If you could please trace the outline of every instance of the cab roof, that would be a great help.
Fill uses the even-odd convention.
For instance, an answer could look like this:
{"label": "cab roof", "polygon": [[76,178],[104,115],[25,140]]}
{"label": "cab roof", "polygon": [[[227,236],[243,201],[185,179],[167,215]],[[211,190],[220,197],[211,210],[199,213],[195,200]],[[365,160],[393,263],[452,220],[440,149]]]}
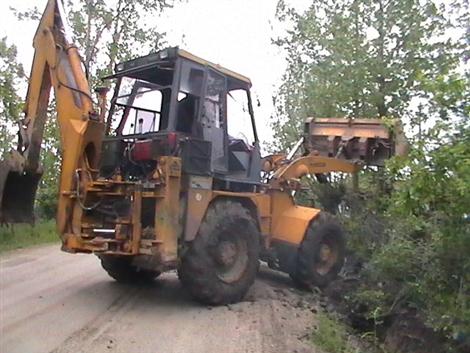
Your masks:
{"label": "cab roof", "polygon": [[211,62],[201,58],[185,50],[177,48],[179,56],[198,63],[204,66],[208,66],[217,71],[218,71],[227,76],[229,76],[245,82],[251,85],[251,80],[247,77],[243,75],[237,73],[218,64],[215,64]]}
{"label": "cab roof", "polygon": [[108,79],[123,76],[129,73],[151,67],[157,64],[161,64],[173,62],[179,57],[189,60],[204,66],[209,67],[228,77],[230,77],[251,85],[251,80],[245,76],[237,73],[222,66],[199,57],[185,50],[178,47],[170,47],[148,55],[117,64],[115,67],[115,74],[102,79]]}

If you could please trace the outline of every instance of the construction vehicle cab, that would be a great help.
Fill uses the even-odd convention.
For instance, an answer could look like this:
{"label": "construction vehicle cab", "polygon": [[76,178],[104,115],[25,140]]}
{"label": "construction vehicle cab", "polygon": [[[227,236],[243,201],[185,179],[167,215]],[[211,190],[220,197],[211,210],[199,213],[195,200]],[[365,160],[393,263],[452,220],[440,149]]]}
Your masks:
{"label": "construction vehicle cab", "polygon": [[252,191],[259,183],[261,160],[252,107],[250,92],[251,83],[248,78],[197,57],[179,48],[167,48],[156,53],[118,64],[114,74],[105,79],[116,79],[116,85],[107,122],[107,135],[104,141],[101,169],[103,177],[119,167],[127,150],[124,160],[136,167],[120,169],[126,170],[125,179],[145,179],[157,157],[165,154],[182,156],[182,168],[187,174],[209,175],[214,177],[214,182],[219,189],[232,188],[236,185],[238,191]]}

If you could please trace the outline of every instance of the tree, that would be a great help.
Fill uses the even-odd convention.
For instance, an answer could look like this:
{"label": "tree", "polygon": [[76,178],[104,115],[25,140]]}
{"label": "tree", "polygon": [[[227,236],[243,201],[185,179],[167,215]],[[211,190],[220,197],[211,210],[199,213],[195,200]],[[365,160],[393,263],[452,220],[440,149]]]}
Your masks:
{"label": "tree", "polygon": [[82,0],[78,2],[68,0],[69,8],[74,9],[68,14],[77,44],[84,51],[84,63],[93,75],[103,75],[112,73],[117,62],[127,60],[136,56],[156,51],[163,45],[165,32],[158,31],[154,24],[158,14],[165,9],[173,6],[174,0],[118,0],[115,5],[103,0]]}
{"label": "tree", "polygon": [[[155,20],[162,11],[173,6],[176,0],[118,0],[114,2],[103,0],[66,0],[68,18],[75,43],[82,53],[84,65],[95,82],[100,77],[112,73],[117,62],[127,60],[133,57],[158,50],[164,43],[165,32],[160,31],[154,24]],[[11,8],[19,20],[38,20],[40,16],[40,10],[36,7],[24,12],[20,12],[13,8]]]}
{"label": "tree", "polygon": [[[458,70],[464,44],[463,40],[450,38],[449,31],[460,28],[463,24],[452,11],[463,13],[463,4],[456,2],[448,6],[438,6],[432,1],[402,0],[343,0],[339,1],[327,0],[313,2],[305,13],[298,13],[281,0],[278,5],[278,18],[283,21],[290,20],[293,26],[286,36],[274,42],[285,50],[287,59],[287,69],[276,100],[279,116],[274,123],[275,135],[286,145],[300,132],[300,124],[306,116],[390,117],[407,118],[412,123],[417,124],[413,111],[418,103],[428,113],[439,98],[434,95],[433,83],[459,80]],[[449,112],[441,103],[440,110],[442,117],[448,116]]]}
{"label": "tree", "polygon": [[22,108],[21,99],[17,93],[19,88],[25,81],[25,75],[22,65],[17,60],[17,50],[16,46],[7,44],[7,38],[5,37],[0,39],[0,158],[4,158],[5,154],[10,150],[15,137],[13,130],[20,118]]}
{"label": "tree", "polygon": [[439,5],[435,1],[401,0],[317,0],[303,13],[298,13],[283,1],[278,3],[278,16],[281,21],[290,21],[292,29],[275,43],[286,50],[287,69],[276,100],[279,116],[274,123],[276,145],[288,146],[301,132],[301,124],[306,116],[387,117],[401,118],[408,123],[408,135],[411,148],[408,158],[392,159],[380,174],[387,183],[387,192],[376,192],[373,174],[365,172],[360,183],[364,188],[360,195],[346,195],[343,199],[349,214],[338,214],[350,234],[350,246],[366,265],[359,274],[359,290],[345,294],[353,308],[367,308],[368,319],[376,321],[396,315],[410,308],[417,309],[429,326],[450,336],[470,333],[469,308],[468,304],[470,263],[468,255],[470,250],[468,214],[470,207],[470,118],[470,73],[468,69],[470,16],[468,0],[461,0]]}

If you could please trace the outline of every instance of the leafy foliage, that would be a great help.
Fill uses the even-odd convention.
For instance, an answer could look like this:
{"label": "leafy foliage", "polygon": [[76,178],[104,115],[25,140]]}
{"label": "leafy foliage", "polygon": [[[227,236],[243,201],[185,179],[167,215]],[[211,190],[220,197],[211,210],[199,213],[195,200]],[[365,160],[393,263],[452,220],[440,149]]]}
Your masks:
{"label": "leafy foliage", "polygon": [[330,353],[342,353],[349,352],[347,344],[347,334],[344,328],[337,322],[329,317],[325,314],[321,313],[322,314],[317,315],[318,323],[317,329],[313,331],[311,338],[315,345]]}
{"label": "leafy foliage", "polygon": [[0,159],[10,150],[14,137],[12,131],[12,127],[16,125],[19,120],[22,108],[21,100],[17,92],[20,86],[25,80],[25,74],[22,66],[17,59],[17,50],[16,46],[8,44],[6,37],[0,39]]}
{"label": "leafy foliage", "polygon": [[69,19],[77,45],[84,52],[84,62],[93,78],[113,73],[114,65],[118,62],[127,60],[141,54],[155,51],[162,46],[165,33],[158,30],[153,24],[161,11],[173,5],[174,0],[141,0],[137,1],[131,0],[119,0],[114,4],[101,0],[84,0],[76,1],[68,0]]}
{"label": "leafy foliage", "polygon": [[350,234],[349,244],[362,265],[359,275],[361,282],[358,289],[348,297],[353,308],[362,308],[368,318],[379,324],[385,318],[405,310],[416,310],[430,327],[448,335],[470,334],[470,257],[470,225],[469,221],[470,199],[470,104],[470,74],[465,63],[469,56],[468,48],[469,12],[467,0],[445,3],[432,1],[412,1],[325,0],[315,2],[303,13],[298,13],[283,1],[278,4],[278,16],[281,21],[290,21],[292,28],[285,37],[274,42],[286,50],[287,68],[282,85],[276,98],[279,114],[273,125],[276,136],[276,146],[287,148],[299,135],[302,122],[306,116],[388,117],[402,118],[407,124],[411,149],[407,158],[393,158],[383,170],[364,170],[360,176],[360,194],[351,193],[348,178],[332,184],[327,189],[317,184],[312,185],[307,200],[329,208],[338,213]]}
{"label": "leafy foliage", "polygon": [[45,127],[42,146],[41,163],[44,167],[44,172],[41,178],[36,199],[36,208],[39,218],[48,220],[54,218],[56,214],[59,173],[62,161],[60,151],[59,129],[57,121],[55,118],[55,101],[52,101],[49,110],[49,120]]}
{"label": "leafy foliage", "polygon": [[[439,146],[425,153],[419,147],[413,150],[408,160],[399,165],[400,169],[409,169],[409,176],[396,181],[387,215],[396,225],[390,229],[390,242],[372,258],[372,263],[379,273],[387,274],[387,277],[399,276],[405,282],[401,284],[402,292],[427,313],[430,324],[434,327],[451,332],[457,330],[470,331],[470,310],[468,299],[470,292],[470,224],[468,219],[470,207],[470,125],[464,123],[459,128],[457,133],[442,138]],[[398,248],[404,246],[407,253],[397,264],[388,264],[394,252],[403,252]],[[393,174],[397,167],[395,164],[390,170]]]}
{"label": "leafy foliage", "polygon": [[[154,26],[155,20],[160,12],[174,5],[175,0],[118,0],[114,2],[103,0],[66,0],[68,20],[75,43],[83,55],[83,62],[93,80],[92,84],[97,84],[99,77],[112,73],[114,66],[117,62],[124,61],[141,54],[156,51],[164,44],[165,33]],[[24,12],[20,12],[13,8],[11,9],[19,20],[40,20],[40,10],[36,7]]]}
{"label": "leafy foliage", "polygon": [[350,336],[345,325],[337,318],[328,313],[320,312],[315,316],[317,323],[312,333],[310,338],[316,347],[320,347],[324,352],[331,353],[359,353],[364,351],[358,346],[357,342],[353,342],[350,340]]}
{"label": "leafy foliage", "polygon": [[[286,147],[299,135],[302,121],[308,116],[330,117],[339,116],[362,117],[408,117],[414,124],[423,124],[410,108],[412,103],[421,102],[423,110],[430,111],[436,104],[441,107],[457,107],[455,102],[460,99],[461,105],[466,101],[462,99],[462,82],[457,69],[465,43],[461,40],[451,40],[448,33],[464,25],[450,11],[460,9],[460,4],[455,2],[450,9],[430,1],[383,1],[353,0],[331,1],[314,1],[305,13],[298,13],[283,1],[278,3],[278,19],[292,22],[292,28],[285,37],[276,40],[275,44],[285,49],[287,57],[287,68],[283,82],[276,98],[279,114],[273,126],[278,140]],[[442,95],[441,85],[453,86],[453,91],[446,89],[446,94]],[[440,113],[445,114],[448,109],[443,109]]]}

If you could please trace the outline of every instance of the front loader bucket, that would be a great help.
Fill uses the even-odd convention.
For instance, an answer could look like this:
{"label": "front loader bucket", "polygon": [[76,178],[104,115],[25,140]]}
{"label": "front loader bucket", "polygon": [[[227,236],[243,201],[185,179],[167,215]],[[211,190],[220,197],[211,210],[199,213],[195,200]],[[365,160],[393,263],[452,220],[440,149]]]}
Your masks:
{"label": "front loader bucket", "polygon": [[406,155],[408,150],[408,144],[401,125],[399,121],[395,121],[393,126],[387,126],[382,119],[357,119],[335,118],[308,118],[305,124],[305,146],[307,151],[316,153],[322,156],[350,160],[362,161],[365,165],[384,166],[386,160],[395,155]]}
{"label": "front loader bucket", "polygon": [[37,189],[42,173],[17,172],[12,169],[7,162],[0,162],[0,198],[1,202],[0,209],[0,223],[34,223],[34,202]]}

